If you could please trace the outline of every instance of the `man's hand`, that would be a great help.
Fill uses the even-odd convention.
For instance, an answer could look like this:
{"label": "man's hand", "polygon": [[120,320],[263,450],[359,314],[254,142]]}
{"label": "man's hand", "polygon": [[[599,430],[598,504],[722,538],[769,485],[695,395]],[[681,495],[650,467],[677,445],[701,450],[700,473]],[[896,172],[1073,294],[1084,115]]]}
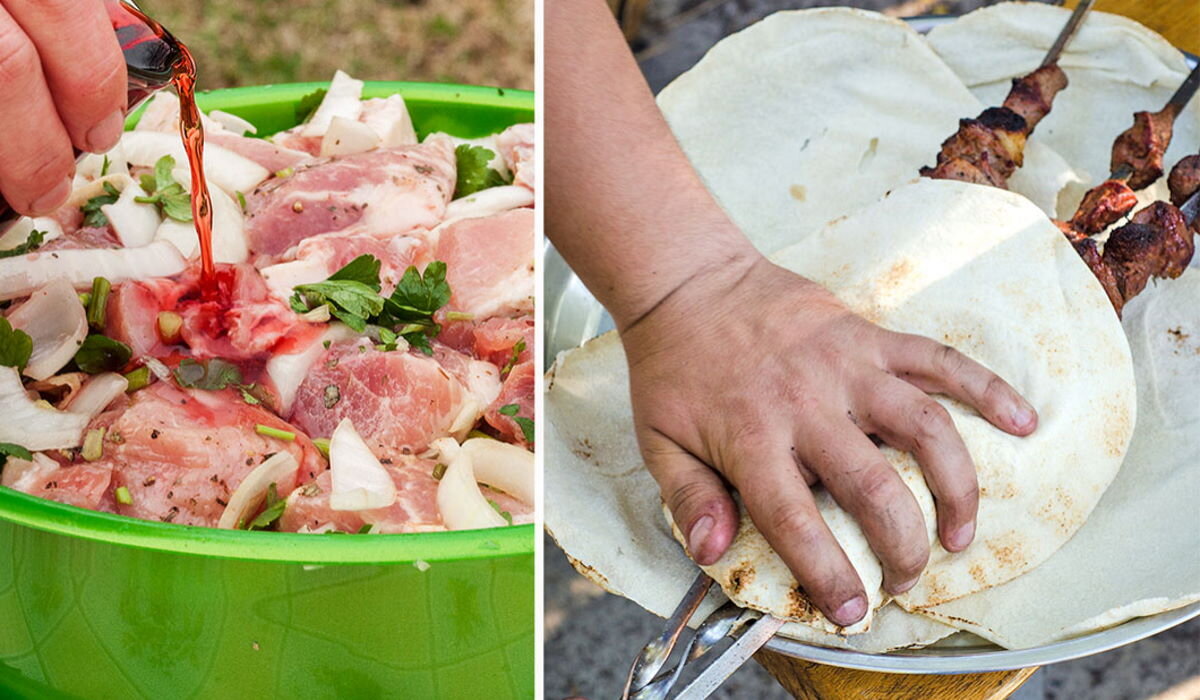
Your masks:
{"label": "man's hand", "polygon": [[103,152],[114,146],[122,133],[127,95],[125,62],[102,0],[0,0],[0,192],[17,212],[32,215],[48,213],[62,204],[69,194],[75,164],[72,146],[82,151]]}
{"label": "man's hand", "polygon": [[852,313],[823,288],[756,255],[745,255],[691,277],[645,314],[622,329],[630,370],[634,412],[640,447],[695,561],[707,565],[719,559],[737,531],[738,515],[722,477],[739,491],[750,516],[820,609],[836,624],[851,625],[866,614],[867,599],[860,580],[817,510],[810,487],[820,483],[859,523],[884,568],[884,589],[895,595],[914,586],[929,557],[925,523],[915,499],[868,435],[916,455],[937,504],[939,539],[948,551],[961,551],[972,541],[978,496],[974,464],[947,411],[926,392],[945,394],[971,406],[998,428],[1019,436],[1034,431],[1035,411],[1003,380],[957,351],[926,338],[887,331]]}

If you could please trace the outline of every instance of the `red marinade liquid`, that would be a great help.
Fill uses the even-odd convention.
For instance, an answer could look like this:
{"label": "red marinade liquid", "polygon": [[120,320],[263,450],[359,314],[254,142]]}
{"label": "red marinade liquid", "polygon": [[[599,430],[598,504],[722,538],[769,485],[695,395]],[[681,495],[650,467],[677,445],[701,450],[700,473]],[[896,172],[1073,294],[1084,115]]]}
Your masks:
{"label": "red marinade liquid", "polygon": [[176,65],[173,80],[180,99],[181,113],[180,130],[189,163],[192,185],[192,196],[191,201],[194,224],[199,240],[201,259],[201,273],[200,284],[202,292],[216,293],[215,272],[212,249],[212,214],[211,199],[203,169],[203,155],[204,137],[200,113],[195,102],[195,62],[184,44],[178,43],[181,58]]}

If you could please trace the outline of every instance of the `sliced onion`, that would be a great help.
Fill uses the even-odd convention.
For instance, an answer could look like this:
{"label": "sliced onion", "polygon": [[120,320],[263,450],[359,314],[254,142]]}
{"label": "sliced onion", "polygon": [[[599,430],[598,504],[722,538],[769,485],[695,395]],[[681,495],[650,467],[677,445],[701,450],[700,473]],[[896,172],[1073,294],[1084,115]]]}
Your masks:
{"label": "sliced onion", "polygon": [[25,389],[35,391],[41,394],[55,394],[62,391],[61,396],[58,400],[57,407],[61,409],[70,402],[90,376],[81,372],[71,372],[50,377],[44,380],[27,383]]}
{"label": "sliced onion", "polygon": [[[249,256],[248,243],[245,232],[245,221],[241,209],[227,193],[215,187],[210,180],[209,185],[213,217],[212,240],[214,261],[221,263],[237,263],[246,261]],[[155,239],[171,241],[185,258],[191,259],[199,256],[199,240],[193,222],[181,222],[168,217],[159,224],[154,235]],[[172,176],[190,192],[191,188],[190,174],[186,169],[176,168]]]}
{"label": "sliced onion", "polygon": [[83,433],[90,418],[82,414],[60,411],[37,404],[26,392],[16,370],[10,367],[0,367],[0,405],[4,406],[4,416],[0,423],[0,441],[20,445],[31,451],[74,448],[82,445]]}
{"label": "sliced onion", "polygon": [[292,296],[294,287],[304,284],[308,284],[323,281],[333,272],[328,269],[325,260],[314,257],[307,257],[264,267],[260,272],[272,295],[281,301],[285,302]]}
{"label": "sliced onion", "polygon": [[418,139],[406,103],[401,95],[396,94],[383,98],[375,98],[364,101],[360,121],[372,129],[380,138],[382,147],[391,148],[418,144]]}
{"label": "sliced onion", "polygon": [[535,466],[533,453],[516,446],[487,438],[474,438],[463,443],[457,455],[449,464],[439,483],[437,498],[439,510],[446,528],[453,530],[470,529],[505,526],[507,523],[488,502],[480,490],[479,483],[484,483],[528,504],[534,504]]}
{"label": "sliced onion", "polygon": [[126,281],[175,275],[185,269],[186,263],[174,246],[167,241],[157,241],[138,248],[110,249],[75,249],[50,252],[40,252],[0,259],[0,301],[27,296],[56,278],[63,278],[77,289],[89,289],[96,276],[106,277],[113,285]]}
{"label": "sliced onion", "polygon": [[329,450],[332,485],[330,496],[330,509],[342,511],[361,511],[387,507],[396,501],[396,490],[394,481],[354,428],[349,418],[341,420],[331,437]]}
{"label": "sliced onion", "polygon": [[29,299],[9,314],[8,321],[15,327],[29,335],[33,341],[32,355],[23,373],[36,380],[44,380],[54,375],[72,359],[89,331],[86,313],[73,286],[63,278],[56,278],[32,294]]}
{"label": "sliced onion", "polygon": [[161,381],[167,381],[171,376],[171,371],[166,365],[159,360],[150,356],[145,356],[140,359],[144,365],[149,369],[151,373]]}
{"label": "sliced onion", "polygon": [[178,128],[180,113],[180,103],[178,98],[175,94],[160,90],[146,106],[134,130],[142,132],[149,131],[176,133]]}
{"label": "sliced onion", "polygon": [[41,452],[32,454],[34,460],[30,461],[12,457],[8,458],[0,475],[0,485],[24,492],[32,492],[42,484],[47,476],[60,468],[59,464]]}
{"label": "sliced onion", "polygon": [[238,135],[253,134],[257,134],[257,127],[246,120],[236,115],[220,110],[211,110],[207,115],[210,119],[219,124],[226,129]]}
{"label": "sliced onion", "polygon": [[[231,195],[235,192],[249,192],[259,183],[266,179],[270,173],[259,164],[232,151],[212,144],[206,144],[204,150],[204,172],[209,181]],[[172,155],[178,165],[187,163],[181,140],[177,134],[152,131],[134,131],[126,133],[121,142],[130,165],[153,167],[163,155]]]}
{"label": "sliced onion", "polygon": [[488,167],[496,170],[503,175],[509,172],[506,162],[500,154],[500,150],[496,144],[494,135],[471,139],[463,138],[447,134],[443,132],[435,132],[426,136],[425,143],[436,137],[444,137],[450,139],[455,146],[466,145],[485,148],[492,152],[494,156],[488,163]]}
{"label": "sliced onion", "polygon": [[60,224],[55,219],[48,217],[21,217],[0,235],[0,250],[9,250],[25,243],[32,231],[37,230],[44,233],[43,242],[48,242],[64,235]]}
{"label": "sliced onion", "polygon": [[488,405],[468,396],[462,400],[459,410],[447,431],[455,440],[463,440],[476,424]]}
{"label": "sliced onion", "polygon": [[[119,141],[116,146],[109,151],[103,154],[90,153],[85,155],[76,166],[76,177],[88,182],[104,175],[117,174],[128,174],[128,165]],[[107,169],[104,167],[107,158]]]}
{"label": "sliced onion", "polygon": [[379,147],[381,143],[381,137],[366,124],[340,116],[334,116],[328,126],[321,142],[320,157],[326,157],[348,155],[366,152]]}
{"label": "sliced onion", "polygon": [[128,388],[128,380],[120,374],[109,372],[96,375],[64,406],[66,411],[87,416],[89,420],[100,414],[115,400],[124,395]]}
{"label": "sliced onion", "polygon": [[322,137],[336,115],[357,121],[362,111],[361,97],[364,84],[363,81],[354,79],[339,69],[334,76],[321,103],[308,122],[301,130],[301,137]]}
{"label": "sliced onion", "polygon": [[525,187],[510,185],[489,188],[455,200],[447,206],[445,218],[442,225],[459,219],[484,217],[519,208],[534,206],[534,193]]}
{"label": "sliced onion", "polygon": [[277,484],[298,470],[299,465],[295,457],[290,452],[279,452],[264,461],[250,472],[239,484],[231,496],[217,524],[218,529],[235,529],[240,522],[246,522],[262,505],[266,499],[271,484]]}
{"label": "sliced onion", "polygon": [[134,181],[128,173],[119,172],[100,177],[72,190],[63,208],[74,208],[81,207],[94,197],[106,194],[105,184],[111,184],[117,191],[122,191]]}
{"label": "sliced onion", "polygon": [[146,192],[137,183],[129,182],[122,191],[120,196],[115,203],[101,206],[101,210],[108,219],[121,244],[125,247],[138,247],[148,244],[154,239],[160,220],[157,208],[152,204],[137,202],[135,198],[148,196]]}
{"label": "sliced onion", "polygon": [[357,334],[342,323],[331,323],[321,336],[298,353],[272,356],[267,362],[266,370],[279,399],[279,414],[286,417],[290,412],[297,391],[313,364],[324,354],[326,341],[331,344],[355,338]]}

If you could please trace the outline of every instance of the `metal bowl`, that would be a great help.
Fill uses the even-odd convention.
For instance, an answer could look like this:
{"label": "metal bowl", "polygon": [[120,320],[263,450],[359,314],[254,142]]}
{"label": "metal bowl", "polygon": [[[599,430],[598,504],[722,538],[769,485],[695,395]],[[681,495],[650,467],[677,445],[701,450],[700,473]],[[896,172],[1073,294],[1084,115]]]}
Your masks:
{"label": "metal bowl", "polygon": [[[1200,616],[1200,603],[1151,616],[1133,619],[1117,626],[1068,640],[1026,649],[1008,650],[966,633],[953,634],[954,646],[938,646],[876,654],[817,646],[777,636],[764,647],[795,658],[834,666],[880,672],[923,674],[949,674],[1017,669],[1066,661],[1108,651],[1151,636]],[[614,328],[613,320],[552,246],[547,243],[545,254],[545,354],[547,369],[559,353],[576,347],[589,339]],[[907,20],[920,34],[952,21],[954,16],[925,16]],[[1197,66],[1197,57],[1184,52],[1190,68]]]}

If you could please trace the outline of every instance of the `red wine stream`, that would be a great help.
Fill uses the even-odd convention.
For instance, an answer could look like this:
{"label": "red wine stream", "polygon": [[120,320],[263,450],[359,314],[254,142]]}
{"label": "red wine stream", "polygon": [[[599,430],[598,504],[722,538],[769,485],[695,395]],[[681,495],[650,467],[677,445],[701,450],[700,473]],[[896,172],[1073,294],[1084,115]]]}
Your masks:
{"label": "red wine stream", "polygon": [[203,168],[203,156],[204,136],[200,113],[195,101],[195,62],[186,47],[180,42],[178,46],[181,56],[174,69],[173,81],[180,100],[180,130],[189,163],[192,186],[192,196],[191,201],[194,224],[199,240],[201,259],[201,284],[203,292],[215,292],[215,268],[212,249],[212,213],[211,200]]}

